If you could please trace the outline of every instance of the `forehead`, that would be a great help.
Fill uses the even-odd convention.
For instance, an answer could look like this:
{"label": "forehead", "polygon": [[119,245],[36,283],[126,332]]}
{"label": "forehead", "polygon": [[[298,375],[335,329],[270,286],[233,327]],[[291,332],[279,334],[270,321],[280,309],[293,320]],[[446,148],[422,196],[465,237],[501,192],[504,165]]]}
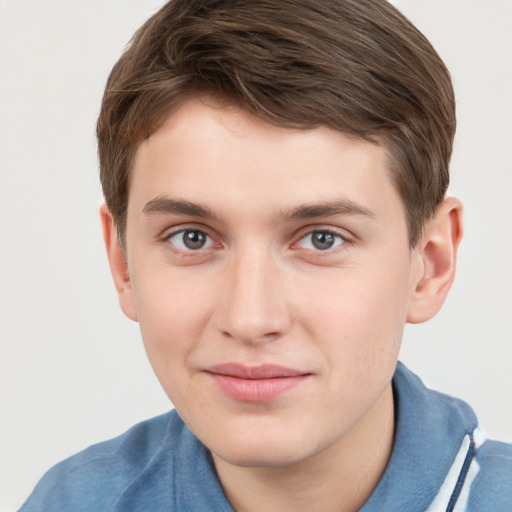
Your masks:
{"label": "forehead", "polygon": [[158,130],[139,146],[133,164],[129,205],[140,212],[148,201],[163,195],[206,204],[215,209],[246,211],[263,207],[270,212],[274,207],[279,209],[294,208],[297,203],[321,202],[344,198],[377,208],[387,202],[401,202],[390,177],[387,154],[383,146],[366,142],[325,127],[300,130],[275,126],[237,107],[220,105],[212,100],[196,98],[186,102],[170,115]]}

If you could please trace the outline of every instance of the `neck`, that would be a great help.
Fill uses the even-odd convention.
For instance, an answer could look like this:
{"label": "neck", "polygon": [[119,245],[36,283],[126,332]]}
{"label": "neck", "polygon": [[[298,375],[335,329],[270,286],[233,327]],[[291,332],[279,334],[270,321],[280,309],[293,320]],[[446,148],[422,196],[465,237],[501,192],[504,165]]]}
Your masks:
{"label": "neck", "polygon": [[231,464],[213,455],[216,471],[228,499],[237,512],[249,512],[265,510],[267,512],[301,510],[329,512],[350,512],[359,510],[375,488],[386,467],[392,450],[394,435],[394,411],[392,390],[390,384],[373,408],[347,433],[327,448],[301,461],[284,466],[274,467],[242,467]]}

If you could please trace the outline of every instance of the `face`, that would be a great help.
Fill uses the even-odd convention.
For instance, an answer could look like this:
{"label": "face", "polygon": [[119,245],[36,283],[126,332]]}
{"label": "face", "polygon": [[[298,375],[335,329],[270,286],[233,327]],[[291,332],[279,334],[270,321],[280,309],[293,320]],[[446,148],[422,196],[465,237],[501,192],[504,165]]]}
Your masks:
{"label": "face", "polygon": [[140,324],[146,351],[158,378],[183,420],[218,458],[240,465],[282,465],[301,460],[342,443],[390,394],[391,383],[412,292],[418,279],[418,265],[409,244],[403,204],[390,179],[384,147],[353,139],[325,127],[302,131],[273,126],[240,110],[193,99],[180,107],[138,150],[133,168],[127,218],[126,246],[128,277],[126,295],[121,301],[124,311]]}

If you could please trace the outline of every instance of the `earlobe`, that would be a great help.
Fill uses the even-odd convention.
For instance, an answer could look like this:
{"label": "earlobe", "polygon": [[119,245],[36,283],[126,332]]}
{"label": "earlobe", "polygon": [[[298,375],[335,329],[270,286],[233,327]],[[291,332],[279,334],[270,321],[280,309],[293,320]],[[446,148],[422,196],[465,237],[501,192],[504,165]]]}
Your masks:
{"label": "earlobe", "polygon": [[132,287],[125,255],[118,238],[117,231],[111,214],[105,203],[100,209],[100,215],[102,224],[104,240],[111,272],[118,295],[120,305],[124,314],[133,321],[137,321],[137,317]]}
{"label": "earlobe", "polygon": [[416,249],[418,258],[419,277],[412,284],[412,294],[407,317],[408,323],[420,323],[429,320],[440,310],[444,302],[454,280],[457,257],[457,251],[463,234],[462,221],[462,206],[459,200],[447,197],[439,207],[435,217],[427,223],[424,234]]}

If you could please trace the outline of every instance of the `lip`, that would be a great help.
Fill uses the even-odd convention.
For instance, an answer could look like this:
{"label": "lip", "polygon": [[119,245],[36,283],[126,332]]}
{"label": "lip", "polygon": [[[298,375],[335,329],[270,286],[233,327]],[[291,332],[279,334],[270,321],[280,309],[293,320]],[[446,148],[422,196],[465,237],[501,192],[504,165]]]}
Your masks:
{"label": "lip", "polygon": [[270,364],[251,366],[235,363],[227,363],[208,368],[205,372],[210,376],[221,391],[229,397],[239,401],[248,402],[268,402],[297,386],[312,375],[303,371],[278,365]]}

